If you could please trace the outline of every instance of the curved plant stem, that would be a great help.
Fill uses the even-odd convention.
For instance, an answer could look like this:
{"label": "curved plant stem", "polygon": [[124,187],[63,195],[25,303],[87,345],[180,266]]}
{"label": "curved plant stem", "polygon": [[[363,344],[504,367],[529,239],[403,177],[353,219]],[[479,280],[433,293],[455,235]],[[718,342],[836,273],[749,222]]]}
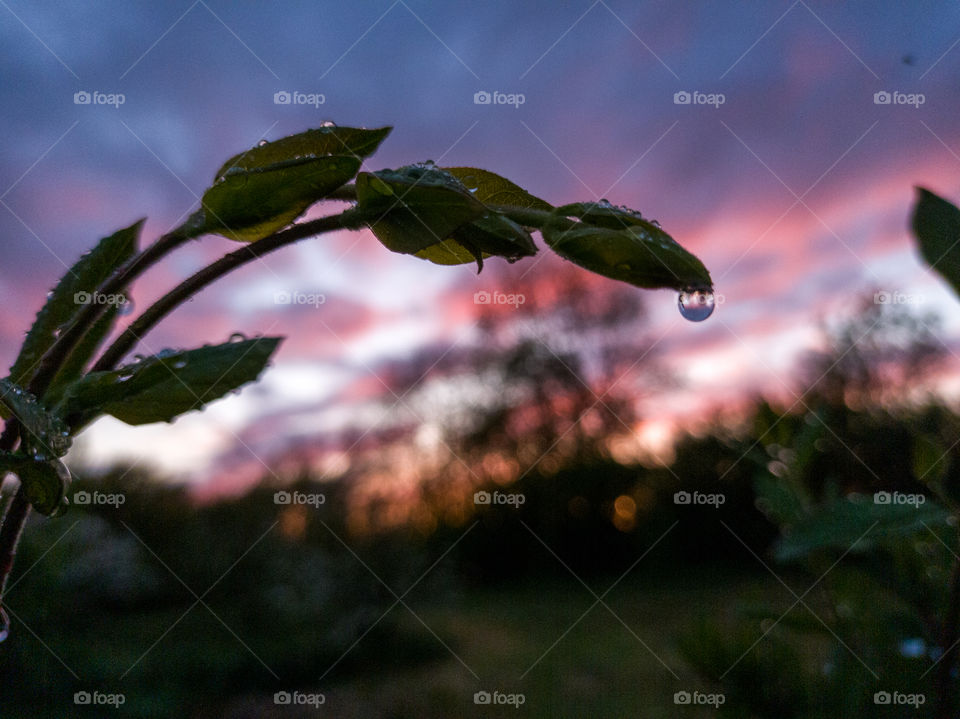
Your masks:
{"label": "curved plant stem", "polygon": [[120,360],[140,339],[173,310],[203,288],[235,269],[273,251],[315,235],[339,229],[354,229],[364,224],[361,214],[352,209],[339,214],[296,225],[245,246],[224,256],[200,270],[167,293],[141,314],[104,352],[90,371],[103,371],[113,369]]}
{"label": "curved plant stem", "polygon": [[[98,288],[98,292],[106,295],[120,293],[137,277],[169,253],[186,242],[202,234],[202,212],[196,212],[181,225],[160,238],[118,270]],[[100,315],[105,307],[92,302],[81,310],[72,324],[64,331],[41,358],[26,387],[35,396],[42,397],[72,350]],[[2,609],[3,594],[14,563],[18,542],[31,510],[25,491],[21,485],[6,507],[0,527],[0,609]],[[0,439],[0,450],[9,451],[15,449],[20,433],[20,424],[14,416],[7,421]]]}
{"label": "curved plant stem", "polygon": [[[189,240],[202,234],[202,211],[191,216],[186,222],[163,236],[117,271],[98,288],[97,292],[104,295],[121,293],[130,283],[163,257]],[[97,319],[104,309],[104,305],[92,303],[87,305],[80,311],[72,324],[65,330],[43,356],[26,389],[38,398],[42,396],[66,359],[79,341]]]}

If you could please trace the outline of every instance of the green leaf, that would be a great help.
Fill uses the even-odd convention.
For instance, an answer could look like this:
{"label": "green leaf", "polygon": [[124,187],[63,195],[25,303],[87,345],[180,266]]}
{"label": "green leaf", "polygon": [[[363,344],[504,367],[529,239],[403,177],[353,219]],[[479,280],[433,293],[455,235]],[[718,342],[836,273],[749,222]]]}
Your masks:
{"label": "green leaf", "polygon": [[238,241],[256,241],[288,225],[312,205],[352,179],[361,166],[363,158],[373,153],[393,128],[367,129],[331,126],[314,129],[257,146],[230,158],[216,174],[213,185],[205,192],[201,202],[206,216],[204,231],[213,232]]}
{"label": "green leaf", "polygon": [[492,172],[476,168],[466,167],[448,167],[443,169],[455,177],[481,202],[488,205],[509,205],[527,209],[534,209],[546,211],[550,211],[554,208],[546,202],[530,194],[522,188],[510,181]]}
{"label": "green leaf", "polygon": [[249,382],[256,380],[283,338],[265,337],[204,347],[187,351],[166,351],[132,364],[110,371],[90,373],[67,388],[60,409],[75,430],[103,412],[132,425],[138,425],[161,421],[170,421],[178,415],[198,409]]}
{"label": "green leaf", "polygon": [[890,503],[877,503],[872,496],[840,499],[793,525],[774,545],[774,555],[778,561],[789,561],[803,558],[814,551],[826,549],[842,553],[848,550],[858,553],[864,552],[885,541],[927,531],[925,525],[932,527],[945,523],[949,515],[947,511],[926,497],[922,504]]}
{"label": "green leaf", "polygon": [[[492,256],[503,257],[512,262],[523,257],[534,256],[538,250],[528,231],[501,213],[491,212],[457,229],[452,235],[452,239],[416,254],[439,264],[461,264],[476,260],[482,269],[482,258]],[[508,205],[526,209],[550,211],[554,208],[544,201],[530,194],[514,183],[492,172],[473,167],[449,167],[442,170],[452,175],[479,201],[486,205]]]}
{"label": "green leaf", "polygon": [[[384,170],[374,173],[361,173],[356,179],[358,212],[377,218],[367,223],[381,243],[393,252],[416,255],[427,248],[444,242],[460,227],[486,214],[487,210],[454,176],[431,164],[406,166],[397,170]],[[470,253],[479,258],[479,251]]]}
{"label": "green leaf", "polygon": [[28,500],[33,507],[42,514],[50,516],[63,512],[68,504],[66,496],[71,480],[69,471],[63,463],[57,460],[49,461],[29,461],[21,464],[16,471]]}
{"label": "green leaf", "polygon": [[49,459],[63,456],[69,449],[71,441],[66,425],[55,415],[44,408],[34,396],[6,378],[0,381],[0,402],[6,409],[8,413],[16,417],[22,426],[21,441],[25,452],[40,459]]}
{"label": "green leaf", "polygon": [[669,288],[679,290],[712,288],[712,281],[708,271],[700,260],[681,246],[658,226],[641,218],[636,214],[614,208],[590,208],[590,202],[558,208],[554,213],[559,217],[577,216],[578,211],[584,216],[573,228],[566,223],[548,223],[542,230],[543,239],[560,256],[598,274],[646,289]]}
{"label": "green leaf", "polygon": [[332,126],[313,129],[256,146],[232,157],[219,169],[214,178],[215,183],[231,172],[246,171],[269,168],[276,165],[308,157],[349,156],[362,159],[373,154],[391,131],[391,127],[371,129]]}
{"label": "green leaf", "polygon": [[960,210],[954,205],[926,189],[918,187],[918,199],[913,213],[912,224],[913,231],[918,241],[920,253],[924,260],[951,285],[955,293],[960,294]]}
{"label": "green leaf", "polygon": [[349,156],[329,156],[297,159],[249,170],[230,171],[205,192],[202,203],[206,216],[205,231],[212,232],[237,241],[252,242],[263,238],[287,226],[312,205],[353,178],[361,164],[361,159]]}
{"label": "green leaf", "polygon": [[80,258],[61,279],[38,314],[17,358],[10,370],[11,381],[17,384],[27,384],[40,359],[53,344],[62,328],[68,324],[85,305],[82,300],[95,300],[94,291],[136,252],[139,234],[145,219],[141,220],[100,241],[94,249]]}
{"label": "green leaf", "polygon": [[55,406],[59,401],[65,388],[71,383],[83,375],[90,360],[101,346],[113,327],[116,318],[119,312],[119,307],[111,304],[103,313],[88,331],[84,335],[69,355],[47,390],[44,394],[44,403],[49,406]]}

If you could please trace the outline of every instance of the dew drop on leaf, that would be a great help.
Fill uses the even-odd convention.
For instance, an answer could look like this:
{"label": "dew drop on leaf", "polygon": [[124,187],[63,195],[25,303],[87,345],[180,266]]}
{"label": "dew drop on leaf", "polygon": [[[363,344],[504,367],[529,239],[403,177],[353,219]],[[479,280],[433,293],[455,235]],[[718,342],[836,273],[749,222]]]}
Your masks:
{"label": "dew drop on leaf", "polygon": [[268,141],[265,139],[261,139],[258,143],[258,147],[262,147],[268,144]]}
{"label": "dew drop on leaf", "polygon": [[236,332],[231,334],[229,338],[229,342],[234,343],[246,341],[246,336],[242,333]]}
{"label": "dew drop on leaf", "polygon": [[688,288],[680,293],[678,299],[678,304],[679,310],[682,316],[689,321],[698,322],[702,321],[710,317],[715,308],[715,297],[712,291],[708,290]]}

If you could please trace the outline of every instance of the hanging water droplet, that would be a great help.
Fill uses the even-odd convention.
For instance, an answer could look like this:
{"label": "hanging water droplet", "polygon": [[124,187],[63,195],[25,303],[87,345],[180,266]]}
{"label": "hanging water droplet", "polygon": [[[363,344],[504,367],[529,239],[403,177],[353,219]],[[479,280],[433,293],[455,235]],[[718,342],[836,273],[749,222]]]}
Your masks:
{"label": "hanging water droplet", "polygon": [[681,315],[689,321],[700,322],[710,317],[715,308],[715,297],[712,290],[689,288],[680,293],[678,299],[678,305]]}
{"label": "hanging water droplet", "polygon": [[117,311],[119,315],[124,316],[131,314],[134,310],[135,306],[134,302],[132,298],[126,298],[125,302],[119,306]]}
{"label": "hanging water droplet", "polygon": [[260,139],[258,143],[258,147],[262,147],[268,144],[268,140],[264,139]]}
{"label": "hanging water droplet", "polygon": [[242,342],[247,340],[246,336],[242,333],[236,332],[231,334],[228,341],[232,343]]}
{"label": "hanging water droplet", "polygon": [[4,609],[0,607],[0,642],[6,640],[9,635],[10,623],[9,617]]}

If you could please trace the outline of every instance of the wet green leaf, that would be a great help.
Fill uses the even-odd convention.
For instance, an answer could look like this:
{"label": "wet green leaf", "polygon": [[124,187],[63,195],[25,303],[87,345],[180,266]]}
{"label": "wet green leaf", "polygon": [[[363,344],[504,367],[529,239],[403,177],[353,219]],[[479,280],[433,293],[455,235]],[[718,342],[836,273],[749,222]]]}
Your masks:
{"label": "wet green leaf", "polygon": [[54,515],[64,510],[67,505],[66,494],[71,481],[70,473],[64,464],[56,459],[49,461],[29,461],[22,464],[16,470],[22,484],[26,497],[35,510],[46,515]]}
{"label": "wet green leaf", "polygon": [[261,239],[287,226],[314,204],[353,178],[361,164],[361,159],[349,156],[327,156],[286,161],[265,167],[246,170],[230,171],[205,192],[202,203],[206,216],[205,230],[236,240],[249,242]]}
{"label": "wet green leaf", "polygon": [[25,453],[40,459],[47,459],[61,457],[67,452],[71,444],[71,439],[67,428],[63,421],[55,414],[46,410],[33,395],[11,382],[9,378],[0,379],[0,405],[3,405],[8,413],[16,417],[22,426],[21,434],[21,443]]}
{"label": "wet green leaf", "polygon": [[[712,287],[712,281],[706,268],[700,260],[681,246],[659,227],[638,218],[623,214],[618,216],[604,216],[600,221],[605,224],[616,222],[627,226],[617,229],[582,221],[572,228],[561,224],[547,224],[542,230],[543,239],[560,256],[601,275],[647,289],[670,288],[682,291],[689,288],[707,289]],[[563,208],[558,208],[557,214],[564,217]]]}
{"label": "wet green leaf", "polygon": [[161,421],[170,421],[178,415],[198,409],[247,383],[256,380],[283,338],[264,337],[181,351],[168,351],[111,371],[90,373],[67,388],[59,411],[69,418],[75,430],[100,414],[109,414],[131,425],[138,425]]}
{"label": "wet green leaf", "polygon": [[313,129],[256,146],[232,157],[219,169],[214,178],[214,183],[230,172],[235,172],[269,168],[276,165],[310,157],[317,158],[328,156],[347,156],[362,159],[373,154],[393,128],[387,127],[371,129],[332,126]]}
{"label": "wet green leaf", "polygon": [[361,166],[363,158],[373,153],[392,128],[367,129],[331,126],[313,129],[254,147],[229,159],[216,174],[214,182],[201,199],[205,215],[205,230],[239,241],[257,241],[287,226],[314,204],[353,178]]}
{"label": "wet green leaf", "polygon": [[546,211],[550,211],[554,208],[548,203],[530,194],[525,190],[514,183],[492,172],[476,168],[466,167],[448,167],[443,169],[457,178],[474,196],[479,201],[487,205],[508,205],[528,209],[536,209]]}
{"label": "wet green leaf", "polygon": [[377,238],[391,251],[415,255],[430,247],[444,242],[461,226],[486,214],[488,210],[452,175],[432,165],[413,165],[394,170],[384,170],[374,173],[361,173],[356,180],[358,211],[376,218],[368,223]]}
{"label": "wet green leaf", "polygon": [[95,248],[81,257],[60,280],[38,315],[28,334],[19,354],[10,371],[11,382],[26,385],[44,353],[53,345],[60,331],[90,302],[99,302],[107,306],[112,298],[100,297],[94,294],[98,287],[107,279],[136,252],[139,234],[146,219],[142,219],[100,241]]}

